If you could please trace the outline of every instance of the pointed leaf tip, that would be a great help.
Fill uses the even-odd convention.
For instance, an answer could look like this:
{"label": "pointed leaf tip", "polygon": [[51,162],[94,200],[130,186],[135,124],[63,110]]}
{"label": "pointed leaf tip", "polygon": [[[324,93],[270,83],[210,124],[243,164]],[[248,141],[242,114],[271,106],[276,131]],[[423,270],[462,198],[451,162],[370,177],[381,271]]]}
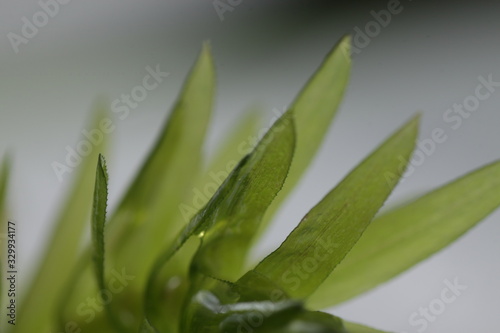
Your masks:
{"label": "pointed leaf tip", "polygon": [[500,206],[500,160],[472,172],[417,199],[383,214],[375,220],[339,267],[311,297],[309,305],[314,308],[322,308],[338,304],[373,288],[394,277],[449,245]]}
{"label": "pointed leaf tip", "polygon": [[214,66],[214,60],[212,55],[212,51],[211,44],[209,41],[205,41],[202,45],[202,47],[200,53],[196,62],[195,67],[199,65],[203,65],[203,67],[210,68],[213,70]]}
{"label": "pointed leaf tip", "polygon": [[101,171],[102,171],[104,176],[105,176],[106,182],[107,182],[109,178],[108,176],[107,165],[105,157],[101,154],[99,154],[98,162],[98,166]]}
{"label": "pointed leaf tip", "polygon": [[337,48],[342,51],[345,57],[347,58],[348,62],[351,62],[351,50],[352,38],[350,34],[348,34],[344,36],[334,48],[332,52],[334,52]]}

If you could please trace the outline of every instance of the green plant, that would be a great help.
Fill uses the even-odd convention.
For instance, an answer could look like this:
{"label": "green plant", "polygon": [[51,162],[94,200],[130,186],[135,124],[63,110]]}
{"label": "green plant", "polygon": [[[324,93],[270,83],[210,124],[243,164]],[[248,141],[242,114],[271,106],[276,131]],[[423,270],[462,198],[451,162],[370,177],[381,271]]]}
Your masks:
{"label": "green plant", "polygon": [[[154,148],[113,214],[107,221],[108,178],[104,158],[99,153],[105,149],[104,143],[95,149],[82,166],[71,193],[57,223],[44,258],[20,306],[17,325],[6,325],[6,331],[15,333],[40,332],[342,332],[360,333],[380,331],[344,321],[338,317],[316,310],[343,302],[388,280],[446,246],[480,221],[500,205],[500,162],[496,162],[380,216],[375,216],[403,174],[406,166],[400,160],[408,161],[415,147],[419,121],[418,115],[391,136],[355,168],[304,217],[282,245],[250,270],[247,253],[312,160],[337,110],[350,74],[349,37],[345,37],[326,59],[285,114],[277,120],[252,151],[241,159],[239,145],[256,131],[258,117],[252,114],[236,129],[207,168],[203,168],[202,147],[210,115],[214,91],[214,69],[208,46],[204,47]],[[228,169],[228,162],[239,160],[210,199],[203,202],[199,210],[185,204],[192,202],[192,189],[205,186],[209,173]],[[4,200],[8,164],[3,164],[0,180],[0,206]],[[86,225],[91,227],[92,243],[82,251]],[[94,125],[106,116],[106,109],[98,105]],[[307,266],[307,274],[295,271]]]}

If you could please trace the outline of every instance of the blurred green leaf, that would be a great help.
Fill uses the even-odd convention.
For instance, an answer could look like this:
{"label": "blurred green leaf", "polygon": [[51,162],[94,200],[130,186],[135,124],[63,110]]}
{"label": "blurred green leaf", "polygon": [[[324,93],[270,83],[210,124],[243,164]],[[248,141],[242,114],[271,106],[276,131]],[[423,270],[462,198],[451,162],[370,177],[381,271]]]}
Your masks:
{"label": "blurred green leaf", "polygon": [[[0,167],[0,238],[0,305],[1,309],[5,309],[7,305],[6,305],[5,301],[7,294],[3,290],[3,285],[4,279],[3,275],[7,270],[7,265],[5,264],[7,261],[7,239],[8,223],[6,210],[7,190],[10,172],[10,160],[8,156],[5,156]],[[5,317],[0,324],[0,328],[2,328],[2,332],[7,332],[7,319]]]}
{"label": "blurred green leaf", "polygon": [[348,333],[387,333],[389,332],[382,331],[369,327],[354,323],[350,322],[344,321],[344,325]]}
{"label": "blurred green leaf", "polygon": [[205,44],[198,59],[186,81],[178,100],[155,147],[150,154],[109,223],[110,243],[111,254],[116,255],[118,264],[122,263],[138,274],[137,284],[143,283],[146,278],[145,274],[164,244],[172,241],[174,236],[186,221],[183,221],[179,214],[179,206],[187,197],[202,166],[202,148],[211,114],[215,88],[215,77],[213,61],[208,44]]}
{"label": "blurred green leaf", "polygon": [[392,278],[445,247],[462,235],[500,206],[500,162],[496,162],[471,173],[416,200],[386,213],[375,219],[359,241],[341,264],[309,300],[310,305],[314,308],[321,308],[335,305],[371,289]]}
{"label": "blurred green leaf", "polygon": [[[94,146],[90,155],[82,159],[82,163],[78,169],[78,174],[60,214],[54,226],[54,230],[47,244],[47,248],[40,262],[34,279],[26,291],[24,299],[21,299],[18,318],[29,318],[29,320],[19,320],[14,329],[15,332],[23,333],[28,332],[47,332],[52,329],[56,314],[59,292],[54,290],[54,286],[62,286],[66,284],[71,275],[73,265],[77,258],[82,242],[85,228],[88,224],[92,202],[93,180],[95,173],[95,164],[99,154],[105,149],[107,139],[104,133],[101,142]],[[98,102],[95,107],[95,113],[91,128],[99,130],[101,122],[107,119],[108,109],[102,102]]]}
{"label": "blurred green leaf", "polygon": [[[3,217],[7,215],[6,212],[6,207],[7,189],[10,172],[10,160],[8,156],[5,156],[0,167],[0,216],[2,216]],[[6,230],[2,229],[1,232],[5,231]]]}
{"label": "blurred green leaf", "polygon": [[158,333],[158,331],[154,329],[154,327],[150,324],[148,320],[144,320],[139,330],[139,333]]}
{"label": "blurred green leaf", "polygon": [[[193,191],[191,200],[187,202],[193,202],[191,206],[186,208],[186,211],[191,210],[196,212],[204,206],[222,183],[239,162],[247,153],[243,148],[248,146],[248,142],[257,133],[261,118],[261,114],[252,109],[246,115],[225,138],[216,153],[211,159],[208,167],[199,178]],[[188,220],[193,216],[183,216]]]}
{"label": "blurred green leaf", "polygon": [[351,44],[350,36],[345,36],[333,49],[297,97],[290,108],[296,122],[297,142],[294,157],[287,180],[282,190],[267,212],[263,228],[267,225],[288,195],[299,181],[310,164],[321,145],[341,102],[348,84],[351,68],[350,48]]}
{"label": "blurred green leaf", "polygon": [[261,109],[252,108],[246,112],[225,137],[221,142],[213,157],[210,158],[210,162],[207,168],[208,172],[204,174],[206,181],[212,180],[214,178],[210,176],[210,171],[217,173],[218,170],[226,170],[228,175],[237,164],[248,153],[243,146],[244,143],[246,148],[248,143],[256,136],[263,117]]}
{"label": "blurred green leaf", "polygon": [[260,289],[265,299],[270,291],[278,288],[293,298],[304,299],[313,293],[343,259],[355,244],[394,188],[396,182],[387,183],[385,176],[386,171],[393,173],[397,180],[402,174],[406,166],[401,166],[400,156],[406,161],[410,158],[415,145],[418,129],[419,117],[415,117],[385,142],[359,165],[351,173],[302,219],[300,223],[280,246],[237,282],[255,289]]}

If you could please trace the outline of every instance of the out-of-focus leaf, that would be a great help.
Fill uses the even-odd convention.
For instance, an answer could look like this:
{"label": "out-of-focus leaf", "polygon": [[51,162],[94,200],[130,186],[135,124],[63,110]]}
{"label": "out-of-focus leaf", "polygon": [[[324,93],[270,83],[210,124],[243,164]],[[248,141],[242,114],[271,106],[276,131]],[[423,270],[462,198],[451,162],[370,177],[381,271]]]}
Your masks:
{"label": "out-of-focus leaf", "polygon": [[[0,216],[4,217],[5,215],[6,217],[6,207],[7,188],[10,172],[10,161],[7,155],[3,160],[0,169]],[[0,232],[4,232],[5,230],[6,229],[2,229]]]}
{"label": "out-of-focus leaf", "polygon": [[496,162],[471,173],[414,201],[386,213],[375,219],[365,233],[346,258],[309,300],[312,308],[321,308],[334,305],[360,294],[392,278],[445,247],[455,240],[500,206],[500,162]]}
{"label": "out-of-focus leaf", "polygon": [[[263,117],[259,109],[250,109],[235,125],[233,129],[225,137],[216,151],[213,157],[209,158],[209,163],[206,169],[207,172],[203,175],[203,179],[199,181],[202,184],[216,180],[220,185],[243,157],[248,154],[247,150],[257,133]],[[225,178],[221,180],[215,176],[219,175],[219,171],[225,171]],[[211,175],[212,173],[216,175]]]}
{"label": "out-of-focus leaf", "polygon": [[[213,62],[208,44],[205,44],[181,91],[180,95],[156,144],[124,196],[116,211],[110,218],[107,225],[107,260],[118,270],[125,269],[128,274],[134,277],[122,292],[115,295],[110,305],[114,310],[127,318],[130,327],[138,328],[142,315],[142,294],[149,272],[154,260],[165,246],[172,243],[174,238],[184,223],[178,208],[187,198],[201,169],[201,152],[208,123],[211,115],[215,85],[215,76]],[[66,309],[65,320],[78,320],[82,328],[87,326],[75,310],[81,301],[94,296],[98,290],[88,266],[81,275],[76,277],[74,293],[69,301],[61,308]]]}
{"label": "out-of-focus leaf", "polygon": [[265,298],[270,291],[278,288],[293,298],[304,299],[313,293],[343,259],[355,244],[394,188],[396,182],[387,183],[385,176],[385,172],[391,172],[398,179],[402,174],[406,166],[401,164],[400,159],[408,160],[414,148],[418,130],[419,117],[415,117],[386,141],[359,165],[335,188],[303,218],[301,222],[278,248],[239,280],[239,284],[261,290]]}
{"label": "out-of-focus leaf", "polygon": [[297,142],[294,157],[287,180],[282,190],[267,212],[263,228],[267,225],[282,203],[298,182],[312,161],[324,138],[330,126],[342,99],[349,80],[351,65],[350,51],[351,41],[350,36],[345,36],[334,48],[297,97],[290,108],[296,122]]}
{"label": "out-of-focus leaf", "polygon": [[355,323],[344,321],[344,325],[348,333],[387,333],[389,332],[382,331],[369,327]]}
{"label": "out-of-focus leaf", "polygon": [[213,61],[208,44],[206,44],[186,81],[179,98],[157,143],[126,194],[109,224],[111,254],[117,256],[118,265],[123,264],[139,277],[133,284],[142,284],[147,277],[148,270],[164,244],[170,242],[185,222],[179,215],[179,207],[187,197],[202,166],[202,148],[211,114],[215,88],[215,77]]}
{"label": "out-of-focus leaf", "polygon": [[[54,290],[54,286],[61,286],[66,284],[71,275],[73,266],[79,253],[85,228],[88,224],[92,202],[93,180],[95,173],[95,165],[99,153],[104,151],[107,140],[106,135],[101,132],[102,137],[99,143],[93,146],[91,154],[83,158],[75,181],[54,227],[53,233],[47,244],[47,248],[36,272],[35,277],[30,286],[26,290],[25,297],[21,301],[18,315],[20,319],[15,327],[14,331],[19,333],[30,332],[40,332],[45,333],[52,329],[56,314],[59,293]],[[100,102],[96,104],[96,110],[91,129],[100,129],[103,121],[109,122],[107,107]]]}
{"label": "out-of-focus leaf", "polygon": [[139,330],[139,333],[158,333],[158,331],[150,324],[148,320],[144,320]]}
{"label": "out-of-focus leaf", "polygon": [[[6,308],[8,304],[5,304],[6,292],[4,294],[3,287],[4,279],[3,275],[7,270],[7,265],[3,263],[7,263],[7,256],[8,224],[6,210],[7,187],[10,173],[10,161],[8,156],[4,157],[0,169],[0,238],[0,306],[2,310]],[[7,320],[11,318],[5,318],[0,324],[1,332],[7,332]]]}
{"label": "out-of-focus leaf", "polygon": [[[245,149],[250,145],[249,141],[256,135],[257,129],[261,119],[261,115],[252,109],[236,126],[232,132],[225,138],[222,145],[211,160],[210,164],[197,182],[193,190],[192,199],[187,201],[193,204],[183,204],[180,209],[183,214],[183,218],[187,221],[200,209],[204,206],[222,183],[242,158],[248,153]],[[193,215],[188,215],[191,211]]]}

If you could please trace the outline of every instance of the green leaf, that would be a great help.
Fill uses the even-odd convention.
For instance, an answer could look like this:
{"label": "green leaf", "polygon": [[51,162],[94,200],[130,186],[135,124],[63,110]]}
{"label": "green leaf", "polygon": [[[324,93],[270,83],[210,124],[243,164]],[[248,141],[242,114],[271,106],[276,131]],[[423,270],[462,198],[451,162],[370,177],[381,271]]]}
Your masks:
{"label": "green leaf", "polygon": [[93,203],[92,217],[91,221],[92,229],[93,258],[97,281],[100,289],[106,289],[105,282],[104,253],[105,255],[104,231],[106,216],[108,193],[108,177],[105,159],[101,154],[98,160],[94,190]]}
{"label": "green leaf", "polygon": [[[97,283],[99,290],[104,291],[108,290],[105,280],[105,228],[107,208],[108,192],[108,174],[105,160],[103,156],[99,155],[98,163],[97,165],[93,201],[93,205],[91,223],[91,235],[93,247],[92,254]],[[115,327],[117,332],[124,333],[125,329],[118,319],[113,310],[105,300],[101,299],[102,305],[103,303],[111,323]]]}
{"label": "green leaf", "polygon": [[158,331],[154,329],[154,327],[150,324],[148,320],[144,320],[139,330],[139,333],[158,333]]}
{"label": "green leaf", "polygon": [[[56,317],[56,310],[60,295],[54,291],[54,286],[61,286],[66,284],[71,275],[73,265],[78,255],[83,239],[83,235],[89,219],[92,201],[93,179],[95,172],[95,164],[99,153],[105,149],[107,139],[104,135],[101,143],[93,147],[92,152],[88,157],[83,158],[74,183],[55,225],[53,233],[47,244],[47,247],[31,284],[26,290],[25,296],[21,301],[18,314],[18,318],[29,318],[29,320],[19,320],[15,328],[15,332],[44,332],[53,328],[53,323]],[[108,108],[99,101],[95,107],[95,113],[91,128],[95,129],[100,128],[101,121],[107,120]]]}
{"label": "green leaf", "polygon": [[305,299],[320,285],[343,259],[355,244],[394,188],[396,182],[387,183],[385,176],[385,172],[392,172],[398,179],[404,171],[405,165],[401,166],[400,157],[408,161],[414,148],[418,129],[419,117],[415,117],[385,142],[359,165],[335,188],[303,218],[301,222],[284,241],[281,246],[262,261],[238,282],[242,285],[251,285],[255,288],[260,288],[264,295],[271,290],[278,288],[293,298]]}
{"label": "green leaf", "polygon": [[[196,183],[195,191],[192,192],[193,196],[191,200],[192,206],[196,212],[204,206],[222,183],[243,157],[248,153],[245,148],[249,146],[249,142],[254,138],[258,130],[258,126],[262,117],[260,113],[253,110],[245,115],[245,116],[226,137],[214,156],[212,157],[208,167],[200,178]],[[185,220],[189,221],[192,216],[184,216]]]}
{"label": "green leaf", "polygon": [[193,261],[192,271],[219,277],[232,277],[235,271],[235,267],[241,267],[241,261],[249,247],[251,240],[266,209],[280,190],[285,179],[292,159],[295,141],[294,122],[290,117],[284,116],[277,121],[251,154],[246,156],[231,173],[204,208],[197,213],[183,231],[173,246],[163,253],[156,263],[150,277],[146,294],[145,306],[147,315],[153,313],[156,304],[155,296],[158,286],[162,288],[163,283],[157,281],[160,272],[172,257],[191,236],[196,235],[202,240],[202,244]]}
{"label": "green leaf", "polygon": [[[5,156],[0,167],[0,215],[2,218],[6,216],[6,208],[7,188],[10,172],[10,160],[8,156]],[[1,232],[4,232],[4,229],[2,229]]]}
{"label": "green leaf", "polygon": [[297,97],[290,108],[296,122],[297,141],[294,159],[286,182],[282,190],[266,214],[266,222],[262,225],[265,227],[301,178],[303,174],[307,169],[321,145],[341,102],[348,84],[351,68],[350,49],[351,45],[350,36],[345,36],[333,49]]}
{"label": "green leaf", "polygon": [[383,331],[382,331],[369,327],[354,323],[350,322],[344,321],[344,325],[348,333],[388,333]]}
{"label": "green leaf", "polygon": [[310,299],[310,306],[317,308],[335,305],[371,289],[392,278],[445,247],[462,235],[500,206],[500,162],[496,162],[471,173],[416,200],[386,213],[376,219],[342,263]]}
{"label": "green leaf", "polygon": [[[344,323],[341,319],[333,315],[327,313],[316,311],[304,311],[303,314],[291,322],[288,329],[283,329],[282,332],[285,333],[300,333],[304,332],[313,333],[351,333],[345,329]],[[268,331],[270,333],[273,331]]]}
{"label": "green leaf", "polygon": [[[8,156],[5,156],[0,167],[0,237],[0,304],[0,308],[5,309],[7,305],[5,303],[6,295],[7,293],[3,291],[3,285],[4,279],[3,275],[7,270],[7,265],[3,264],[7,262],[7,239],[8,224],[6,208],[7,190],[10,171],[10,160]],[[7,319],[4,319],[0,324],[3,332],[7,332]]]}

